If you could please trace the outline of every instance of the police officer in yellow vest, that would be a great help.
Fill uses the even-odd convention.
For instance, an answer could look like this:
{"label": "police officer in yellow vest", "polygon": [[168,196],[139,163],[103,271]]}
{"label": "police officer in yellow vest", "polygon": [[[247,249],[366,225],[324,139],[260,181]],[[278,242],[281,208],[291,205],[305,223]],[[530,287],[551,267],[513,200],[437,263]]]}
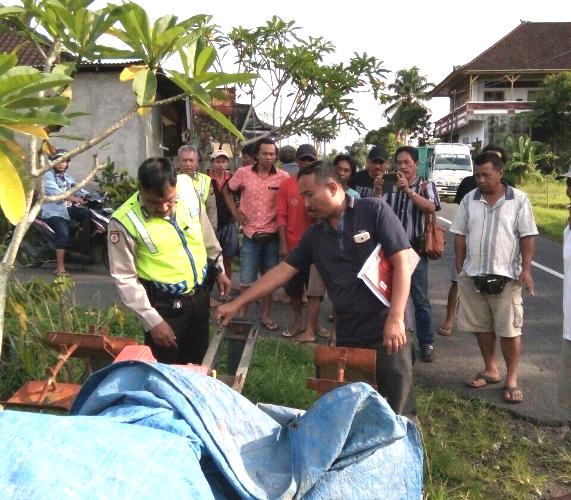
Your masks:
{"label": "police officer in yellow vest", "polygon": [[150,346],[154,355],[159,361],[167,363],[200,363],[208,347],[209,319],[209,293],[205,285],[208,258],[212,259],[220,272],[216,279],[219,287],[225,294],[229,292],[230,282],[224,272],[220,247],[202,204],[198,203],[200,211],[192,213],[183,200],[178,198],[176,189],[177,179],[175,169],[169,160],[164,158],[149,158],[141,164],[138,171],[139,191],[132,196],[114,213],[109,225],[109,257],[111,274],[116,282],[120,296],[125,305],[137,315],[145,330],[145,344]]}
{"label": "police officer in yellow vest", "polygon": [[198,171],[199,167],[197,152],[189,145],[184,145],[179,148],[177,158],[179,169],[182,174],[188,175],[191,179],[202,203],[205,206],[208,217],[215,231],[217,230],[217,207],[210,176]]}

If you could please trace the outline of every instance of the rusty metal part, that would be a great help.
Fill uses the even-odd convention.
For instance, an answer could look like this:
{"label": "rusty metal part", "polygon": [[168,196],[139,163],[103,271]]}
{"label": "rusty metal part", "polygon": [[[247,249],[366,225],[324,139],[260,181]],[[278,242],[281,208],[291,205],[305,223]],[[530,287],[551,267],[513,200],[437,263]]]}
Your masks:
{"label": "rusty metal part", "polygon": [[46,408],[69,411],[81,387],[79,384],[70,384],[57,382],[57,376],[70,357],[76,357],[83,358],[88,372],[91,372],[91,360],[95,359],[112,361],[121,351],[125,347],[137,344],[136,340],[130,339],[109,337],[107,327],[102,328],[99,332],[93,324],[87,334],[71,332],[48,332],[46,336],[48,343],[60,349],[61,351],[54,366],[50,368],[47,380],[43,381],[30,381],[26,383],[19,389],[4,403],[8,406],[21,406]]}
{"label": "rusty metal part", "polygon": [[368,383],[377,390],[376,369],[376,351],[371,349],[339,347],[316,346],[314,353],[314,362],[316,370],[316,378],[308,378],[306,382],[309,389],[316,390],[319,396],[327,392],[340,386],[359,381],[363,381]]}

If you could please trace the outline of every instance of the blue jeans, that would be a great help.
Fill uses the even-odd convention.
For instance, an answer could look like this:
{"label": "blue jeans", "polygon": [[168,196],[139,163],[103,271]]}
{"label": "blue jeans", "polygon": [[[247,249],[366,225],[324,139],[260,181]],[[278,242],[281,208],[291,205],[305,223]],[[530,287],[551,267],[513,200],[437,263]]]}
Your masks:
{"label": "blue jeans", "polygon": [[411,294],[415,312],[416,333],[420,347],[422,346],[433,343],[433,330],[431,304],[428,298],[428,258],[422,256],[411,278]]}
{"label": "blue jeans", "polygon": [[276,237],[270,241],[265,243],[258,242],[244,235],[240,256],[240,284],[243,286],[251,286],[258,278],[258,274],[263,274],[273,267],[277,265],[279,261],[279,237]]}

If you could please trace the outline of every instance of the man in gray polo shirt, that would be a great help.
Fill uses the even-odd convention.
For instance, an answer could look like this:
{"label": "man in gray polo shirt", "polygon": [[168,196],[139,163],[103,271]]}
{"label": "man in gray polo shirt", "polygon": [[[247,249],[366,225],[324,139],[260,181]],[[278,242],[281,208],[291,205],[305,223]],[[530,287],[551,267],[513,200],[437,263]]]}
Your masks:
{"label": "man in gray polo shirt", "polygon": [[483,153],[474,160],[474,176],[478,187],[466,195],[460,205],[450,230],[455,236],[456,269],[458,273],[458,295],[459,301],[458,330],[476,333],[485,368],[465,382],[474,389],[501,382],[502,378],[496,358],[496,336],[500,337],[501,349],[507,368],[503,396],[505,402],[516,403],[523,401],[523,393],[516,382],[521,350],[521,331],[523,319],[522,286],[526,286],[532,296],[534,292],[534,285],[531,273],[531,264],[534,253],[537,231],[530,203],[525,193],[502,183],[503,162],[496,153]]}

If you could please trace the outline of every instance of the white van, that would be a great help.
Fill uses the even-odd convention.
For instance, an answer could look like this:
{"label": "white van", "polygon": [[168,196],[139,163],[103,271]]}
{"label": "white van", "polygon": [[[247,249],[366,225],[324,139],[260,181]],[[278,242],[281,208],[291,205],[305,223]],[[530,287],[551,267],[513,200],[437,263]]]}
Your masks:
{"label": "white van", "polygon": [[440,195],[446,195],[454,196],[461,181],[466,177],[473,175],[473,167],[470,148],[467,144],[440,143],[434,145],[434,150],[430,165],[429,177],[436,185]]}

